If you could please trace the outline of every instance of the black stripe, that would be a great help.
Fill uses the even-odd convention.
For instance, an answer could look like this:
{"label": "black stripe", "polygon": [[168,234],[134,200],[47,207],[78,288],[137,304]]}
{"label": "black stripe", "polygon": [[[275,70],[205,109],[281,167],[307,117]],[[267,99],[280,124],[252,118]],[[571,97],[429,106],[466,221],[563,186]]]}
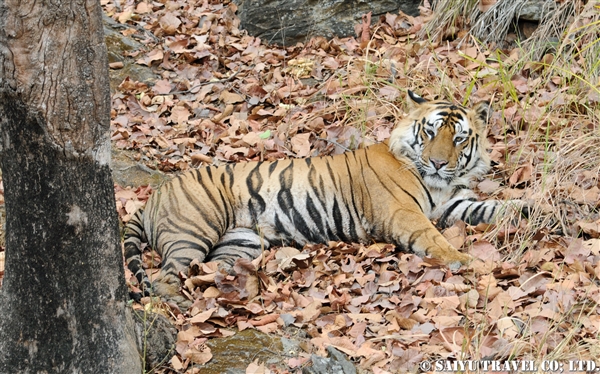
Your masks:
{"label": "black stripe", "polygon": [[438,225],[443,228],[447,227],[447,220],[450,215],[451,215],[455,208],[465,200],[456,200],[451,206],[446,209],[438,221]]}
{"label": "black stripe", "polygon": [[231,218],[230,213],[229,206],[230,200],[226,199],[221,190],[222,189],[218,189],[219,195],[221,199],[222,204],[225,216],[225,220],[224,229],[226,230],[231,224]]}
{"label": "black stripe", "polygon": [[[208,187],[204,183],[203,178],[198,179],[199,184],[203,187],[204,191],[209,197],[208,201],[203,201],[197,196],[190,194],[189,190],[182,186],[181,191],[188,201],[190,205],[197,207],[197,211],[202,212],[199,208],[200,206],[205,205],[211,204],[211,206],[214,210],[210,212],[212,216],[209,218],[205,218],[204,223],[208,225],[216,231],[220,230],[214,225],[214,221],[219,221],[221,225],[220,232],[224,232],[228,225],[222,220],[225,218],[223,212],[224,206],[220,206],[216,204],[217,198]],[[181,205],[179,200],[177,205]],[[178,211],[178,216],[182,217],[181,216]]]}
{"label": "black stripe", "polygon": [[176,267],[174,263],[172,262],[167,264],[163,263],[163,264],[161,267],[161,272],[167,273],[171,273],[173,272],[177,273],[178,272]]}
{"label": "black stripe", "polygon": [[275,217],[275,228],[277,232],[277,233],[282,234],[286,238],[285,241],[286,242],[293,239],[291,234],[290,233],[285,227],[279,218],[278,214],[276,212]]}
{"label": "black stripe", "polygon": [[[166,226],[165,228],[161,228],[157,230],[157,236],[162,235],[169,233],[179,236],[186,234],[202,242],[207,248],[211,248],[214,243],[213,243],[202,235],[205,234],[205,227],[201,227],[197,224],[191,220],[184,216],[175,217],[184,223],[195,227],[196,228],[191,230],[181,226],[177,224],[173,221],[172,217],[165,217],[167,224],[162,226]],[[220,236],[220,233],[214,225],[208,220],[204,222]],[[156,250],[160,250],[160,248],[152,248]]]}
{"label": "black stripe", "polygon": [[431,210],[433,210],[436,206],[433,200],[429,190],[427,186],[425,184],[421,176],[412,168],[407,168],[408,171],[412,173],[415,178],[419,183],[420,184],[422,189],[425,193]]}
{"label": "black stripe", "polygon": [[132,229],[128,229],[128,230],[124,235],[124,242],[126,242],[130,239],[133,238],[140,239],[140,232],[128,231]]}
{"label": "black stripe", "polygon": [[[316,206],[310,194],[307,194],[306,199],[306,209],[309,215],[315,222],[319,227],[324,227],[325,223],[319,209]],[[316,222],[317,219],[320,222]]]}
{"label": "black stripe", "polygon": [[472,225],[476,225],[481,221],[478,217],[482,214],[478,212],[483,208],[484,208],[484,204],[479,203],[474,209],[472,209],[466,222]]}
{"label": "black stripe", "polygon": [[127,260],[136,259],[141,254],[141,250],[140,249],[136,244],[132,243],[125,243],[124,254],[125,259]]}
{"label": "black stripe", "polygon": [[225,168],[225,172],[229,177],[229,186],[230,188],[233,184],[234,178],[234,174],[233,169],[231,165],[226,165]]}
{"label": "black stripe", "polygon": [[259,193],[264,181],[261,174],[259,169],[260,163],[258,163],[249,174],[246,180],[246,184],[250,195],[250,199],[248,203],[249,212],[253,220],[256,220],[259,215],[263,213],[266,209],[266,203],[263,198]]}
{"label": "black stripe", "polygon": [[[211,250],[211,246],[204,246],[196,241],[184,240],[175,240],[177,241],[170,242],[164,245],[163,248],[168,247],[167,250],[168,253],[164,256],[165,258],[169,257],[174,253],[183,250],[187,250],[189,249],[201,252],[205,255]],[[176,246],[178,248],[172,248]]]}
{"label": "black stripe", "polygon": [[330,177],[334,186],[334,188],[336,191],[340,191],[335,178],[335,175],[331,167],[329,160],[325,160],[327,161],[326,164],[328,171]]}
{"label": "black stripe", "polygon": [[[369,188],[367,186],[369,185],[366,180],[365,171],[367,169],[369,169],[372,173],[376,173],[375,172],[367,163],[367,165],[363,165],[361,160],[361,170],[362,184],[359,184],[362,193],[361,194],[361,208],[363,209],[363,213],[365,207],[367,203],[366,204],[364,197],[365,193],[367,195],[368,201],[367,201],[370,207],[371,205],[372,199]],[[365,154],[365,158],[364,158],[366,161],[366,151]]]}
{"label": "black stripe", "polygon": [[292,210],[292,221],[295,227],[309,242],[315,243],[326,242],[323,238],[322,239],[317,231],[317,233],[309,227],[306,221],[302,215],[298,211],[295,207]]}
{"label": "black stripe", "polygon": [[[187,257],[170,257],[170,260],[174,260],[180,264],[183,265],[184,268],[187,268],[194,258],[192,258],[185,256]],[[202,261],[204,260],[203,258]]]}
{"label": "black stripe", "polygon": [[[214,167],[210,166],[208,166],[204,168],[204,170],[207,174],[208,176],[211,180],[212,182],[212,168]],[[200,173],[201,172],[197,173],[200,174]]]}
{"label": "black stripe", "polygon": [[291,218],[292,211],[293,207],[293,197],[290,190],[293,182],[293,163],[291,163],[279,174],[280,190],[277,195],[277,199],[279,206],[284,214]]}
{"label": "black stripe", "polygon": [[463,220],[461,221],[467,222],[467,214],[469,211],[468,209],[464,209],[461,216],[460,220]]}
{"label": "black stripe", "polygon": [[[415,244],[419,237],[425,232],[426,232],[426,229],[421,229],[423,230],[418,230],[413,232],[410,236],[408,241],[407,246],[410,250],[414,250]],[[425,254],[427,255],[427,253],[425,250]],[[398,243],[401,245],[402,245],[402,243]]]}
{"label": "black stripe", "polygon": [[[387,181],[383,181],[377,173],[374,173],[374,174],[378,180],[381,186],[386,189],[393,198],[401,205],[403,205],[403,203],[387,186],[389,182]],[[409,193],[403,188],[399,184],[395,183],[395,185],[399,187],[402,191],[413,199],[423,213],[423,209],[421,205],[415,197]],[[367,152],[366,154],[365,152],[365,158],[367,162],[368,166],[372,168],[369,161]]]}
{"label": "black stripe", "polygon": [[333,216],[333,220],[336,227],[336,231],[337,235],[341,240],[346,242],[350,241],[345,232],[344,231],[342,213],[339,206],[337,198],[334,199],[334,200],[332,212]]}
{"label": "black stripe", "polygon": [[481,212],[478,217],[478,223],[486,221],[485,217],[487,217],[487,214],[488,206],[486,203],[482,203],[483,208],[481,211]]}
{"label": "black stripe", "polygon": [[276,167],[278,163],[278,160],[276,160],[270,164],[268,169],[268,173],[270,177],[271,176]]}
{"label": "black stripe", "polygon": [[261,248],[261,244],[257,244],[252,241],[248,239],[242,238],[236,238],[234,239],[230,239],[220,242],[214,247],[213,246],[213,251],[217,250],[218,249],[222,249],[223,247],[232,246],[244,247],[255,248]]}
{"label": "black stripe", "polygon": [[134,216],[127,224],[127,228],[129,228],[132,226],[133,226],[139,229],[139,231],[144,231],[144,228],[141,222],[141,215],[143,211],[138,210],[138,211]]}
{"label": "black stripe", "polygon": [[[406,194],[413,199],[413,200],[417,205],[420,208],[421,212],[424,212],[424,210],[420,203],[416,198],[415,196],[414,196],[402,187],[403,186],[397,183],[393,180],[391,180],[396,186]],[[388,189],[392,195],[393,195],[390,189]],[[387,187],[385,188],[387,189]]]}
{"label": "black stripe", "polygon": [[205,261],[214,261],[216,260],[221,261],[225,261],[230,260],[230,263],[234,263],[237,258],[250,258],[255,259],[260,253],[260,247],[256,248],[242,247],[244,248],[231,248],[231,251],[215,253],[211,252],[207,257]]}
{"label": "black stripe", "polygon": [[[352,171],[348,162],[348,158],[346,158],[345,162],[347,169],[349,179],[348,182],[351,188],[350,187],[351,195],[350,193],[351,201],[350,207],[354,210],[354,218],[350,213],[349,222],[349,232],[352,241],[359,241],[358,235],[356,229],[356,221],[360,216],[356,205],[354,189],[352,183]],[[354,151],[352,154],[356,163],[356,153]]]}

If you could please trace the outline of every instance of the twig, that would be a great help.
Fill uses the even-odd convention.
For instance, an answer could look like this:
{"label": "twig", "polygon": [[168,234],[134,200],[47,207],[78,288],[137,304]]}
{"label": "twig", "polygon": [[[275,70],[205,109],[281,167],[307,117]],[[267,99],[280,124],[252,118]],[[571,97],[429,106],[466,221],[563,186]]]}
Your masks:
{"label": "twig", "polygon": [[202,82],[186,90],[170,92],[169,95],[174,94],[180,94],[191,93],[191,91],[197,88],[204,86],[204,85],[213,84],[226,82],[231,80],[242,70],[241,67],[235,73],[230,76],[226,78],[215,81]]}
{"label": "twig", "polygon": [[136,167],[147,173],[152,174],[156,173],[160,173],[159,171],[155,170],[152,169],[145,165],[140,163],[141,164],[137,164],[129,166],[122,168],[119,169],[119,171],[124,171],[132,168],[136,168]]}
{"label": "twig", "polygon": [[349,152],[352,150],[342,145],[335,141],[328,139],[320,137],[318,137],[317,140],[322,140],[333,144],[339,147],[340,147],[346,151]]}
{"label": "twig", "polygon": [[[160,41],[160,39],[154,35],[151,31],[146,29],[139,25],[135,24],[129,24],[131,23],[123,24],[119,23],[110,17],[106,16],[104,19],[108,21],[110,27],[113,29],[118,29],[125,30],[130,28],[134,28],[143,34],[152,38],[157,45]],[[142,38],[136,35],[135,34],[136,38]]]}

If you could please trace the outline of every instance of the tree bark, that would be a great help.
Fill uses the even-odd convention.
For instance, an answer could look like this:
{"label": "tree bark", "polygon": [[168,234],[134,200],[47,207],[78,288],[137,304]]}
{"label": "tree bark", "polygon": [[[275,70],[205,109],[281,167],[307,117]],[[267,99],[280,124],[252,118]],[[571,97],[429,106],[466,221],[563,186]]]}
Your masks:
{"label": "tree bark", "polygon": [[70,0],[36,1],[0,0],[0,163],[5,190],[6,212],[6,268],[0,298],[0,373],[141,373],[141,364],[134,337],[133,321],[126,303],[127,298],[119,233],[110,168],[110,145],[109,134],[110,104],[107,57],[103,38],[100,3],[96,0]]}

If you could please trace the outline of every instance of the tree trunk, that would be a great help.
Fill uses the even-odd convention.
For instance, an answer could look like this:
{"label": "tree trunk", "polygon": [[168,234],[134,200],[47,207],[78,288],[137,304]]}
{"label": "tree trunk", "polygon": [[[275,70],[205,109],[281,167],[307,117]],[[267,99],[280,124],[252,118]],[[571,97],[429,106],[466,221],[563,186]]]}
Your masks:
{"label": "tree trunk", "polygon": [[133,322],[126,304],[127,297],[110,165],[109,123],[110,107],[107,56],[103,40],[100,3],[96,0],[69,1],[65,0],[43,1],[0,0],[0,163],[5,190],[6,212],[6,270],[0,297],[0,373],[141,373],[141,364],[135,342]]}

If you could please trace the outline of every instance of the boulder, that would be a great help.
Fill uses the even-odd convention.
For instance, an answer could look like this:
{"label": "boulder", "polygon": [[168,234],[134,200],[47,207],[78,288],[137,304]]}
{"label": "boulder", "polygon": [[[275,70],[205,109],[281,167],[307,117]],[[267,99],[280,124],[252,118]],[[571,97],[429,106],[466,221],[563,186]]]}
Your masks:
{"label": "boulder", "polygon": [[361,22],[362,15],[372,12],[372,23],[376,23],[376,18],[387,13],[397,14],[399,10],[411,16],[419,15],[420,0],[293,0],[232,0],[238,7],[238,15],[241,21],[241,27],[251,35],[261,38],[264,42],[286,46],[293,45],[298,42],[306,42],[311,36],[322,36],[328,38],[336,36],[341,37],[355,35],[354,26]]}
{"label": "boulder", "polygon": [[539,22],[552,11],[556,10],[556,2],[552,0],[526,0],[518,10],[517,15],[518,19],[528,21]]}

